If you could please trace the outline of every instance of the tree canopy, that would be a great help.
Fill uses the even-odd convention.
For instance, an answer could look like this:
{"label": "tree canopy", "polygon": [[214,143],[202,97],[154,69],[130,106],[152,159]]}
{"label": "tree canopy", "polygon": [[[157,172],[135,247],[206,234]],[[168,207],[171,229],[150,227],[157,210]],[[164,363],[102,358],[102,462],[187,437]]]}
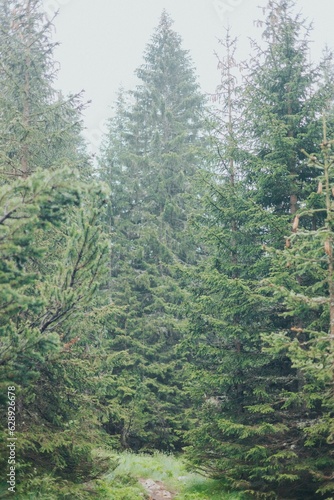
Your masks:
{"label": "tree canopy", "polygon": [[[262,43],[252,43],[252,55],[244,65],[237,62],[237,42],[229,28],[219,43],[217,89],[206,98],[199,87],[191,57],[173,26],[172,17],[164,10],[136,71],[138,83],[131,91],[120,87],[96,163],[88,154],[82,136],[82,94],[65,96],[55,88],[56,65],[53,56],[52,23],[44,16],[41,0],[0,0],[0,406],[3,417],[16,424],[0,430],[4,444],[14,430],[19,448],[13,464],[16,478],[14,491],[1,477],[0,496],[6,498],[14,492],[20,498],[98,498],[121,498],[110,489],[110,474],[118,465],[115,454],[127,450],[152,454],[158,451],[181,453],[190,470],[200,472],[248,498],[311,499],[333,498],[333,469],[334,207],[333,106],[334,96],[332,55],[328,49],[318,65],[309,61],[310,29],[292,0],[269,0],[262,21]],[[8,471],[8,451],[5,445],[0,452],[1,470]]]}

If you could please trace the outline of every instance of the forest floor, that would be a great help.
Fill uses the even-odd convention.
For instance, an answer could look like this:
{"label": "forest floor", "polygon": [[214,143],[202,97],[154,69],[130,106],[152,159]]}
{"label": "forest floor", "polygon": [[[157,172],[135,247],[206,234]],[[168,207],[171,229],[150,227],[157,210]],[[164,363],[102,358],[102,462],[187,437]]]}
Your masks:
{"label": "forest floor", "polygon": [[[246,498],[240,494],[230,492],[222,482],[208,479],[188,471],[181,457],[159,453],[151,455],[145,454],[122,453],[115,457],[114,469],[97,482],[98,499],[107,500],[241,500]],[[65,497],[57,495],[52,488],[53,484],[50,478],[36,489],[26,494],[17,496],[21,500],[33,500],[37,499],[46,500],[52,500]],[[93,483],[85,483],[84,496],[73,494],[71,498],[84,498],[91,497]],[[9,498],[6,484],[0,484],[0,498]],[[66,498],[70,497],[66,494]]]}
{"label": "forest floor", "polygon": [[151,455],[124,453],[119,456],[120,463],[117,468],[107,476],[107,481],[110,487],[111,495],[110,500],[142,500],[146,499],[153,500],[241,500],[241,496],[235,493],[228,492],[220,482],[207,479],[197,474],[189,472],[180,458],[174,456],[157,453]]}

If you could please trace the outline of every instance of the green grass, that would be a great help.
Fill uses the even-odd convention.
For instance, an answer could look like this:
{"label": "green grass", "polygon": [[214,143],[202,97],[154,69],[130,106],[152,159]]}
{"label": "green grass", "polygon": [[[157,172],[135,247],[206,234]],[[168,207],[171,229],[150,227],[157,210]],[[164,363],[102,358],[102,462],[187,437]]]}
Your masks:
{"label": "green grass", "polygon": [[[211,480],[204,478],[197,474],[191,473],[187,471],[184,464],[181,459],[174,456],[158,453],[151,455],[124,453],[119,456],[120,464],[113,472],[107,475],[105,483],[109,484],[111,495],[110,500],[137,500],[145,498],[144,490],[136,480],[140,478],[163,482],[167,490],[177,494],[174,500],[241,500],[241,496],[235,493],[230,493],[225,490],[223,485],[218,481]],[[131,487],[131,495],[127,496],[126,488]]]}
{"label": "green grass", "polygon": [[[74,498],[82,500],[95,498],[99,500],[144,500],[148,498],[146,491],[138,481],[139,478],[163,482],[167,490],[175,494],[175,500],[240,500],[244,497],[235,493],[229,493],[221,482],[207,479],[197,474],[188,472],[180,457],[158,453],[153,455],[121,453],[115,461],[115,465],[119,462],[118,466],[111,472],[105,475],[103,479],[87,484],[82,491],[81,485],[72,485],[71,492],[64,484],[61,490],[57,480],[51,477],[38,478],[38,484],[31,484],[31,489],[34,493],[18,496],[24,500],[38,499],[43,500],[69,499]],[[7,498],[5,488],[3,484],[4,490],[0,494],[0,498]],[[56,493],[55,484],[58,484],[58,493]],[[77,491],[72,490],[79,487]]]}

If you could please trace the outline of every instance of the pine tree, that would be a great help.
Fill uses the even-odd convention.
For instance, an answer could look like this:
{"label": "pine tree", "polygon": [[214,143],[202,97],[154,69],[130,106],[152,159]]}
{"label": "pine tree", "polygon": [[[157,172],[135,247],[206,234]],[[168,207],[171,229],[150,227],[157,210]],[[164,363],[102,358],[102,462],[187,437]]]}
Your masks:
{"label": "pine tree", "polygon": [[222,104],[217,111],[212,132],[213,144],[213,171],[204,177],[206,195],[203,199],[204,205],[197,223],[206,247],[207,259],[193,273],[193,278],[189,333],[183,347],[188,356],[189,389],[194,406],[191,414],[194,424],[188,433],[187,457],[194,468],[213,477],[225,480],[230,487],[242,489],[261,489],[262,477],[270,472],[261,463],[264,454],[265,442],[282,431],[282,427],[274,421],[268,421],[267,413],[274,390],[271,378],[277,374],[279,364],[273,363],[271,356],[263,354],[260,332],[271,324],[270,313],[267,302],[257,289],[258,280],[267,275],[269,262],[262,246],[270,228],[272,233],[281,231],[273,223],[271,214],[259,208],[253,198],[253,193],[244,182],[248,156],[243,150],[243,141],[239,139],[243,112],[241,101],[241,89],[237,84],[237,70],[235,58],[236,42],[227,31],[226,39],[222,41],[225,51],[224,59],[219,59],[218,67],[221,71],[221,81],[214,98]]}
{"label": "pine tree", "polygon": [[[251,98],[248,108],[255,119],[251,125],[253,146],[256,152],[255,161],[250,163],[249,181],[257,186],[256,200],[261,206],[277,215],[276,222],[284,220],[285,214],[289,217],[289,224],[284,230],[285,235],[296,226],[295,214],[306,205],[310,211],[308,217],[304,217],[300,224],[306,230],[315,230],[323,225],[323,212],[319,211],[319,201],[314,193],[318,172],[313,163],[307,163],[305,154],[314,151],[322,136],[320,115],[333,100],[333,86],[328,76],[331,71],[331,54],[318,67],[308,63],[309,31],[301,17],[293,15],[294,1],[269,1],[264,36],[269,48],[263,52],[263,64],[256,61],[247,91]],[[305,421],[306,407],[301,403],[305,380],[303,372],[286,355],[283,384],[272,399],[272,417],[286,427],[274,445],[279,458],[280,470],[275,474],[277,483],[274,491],[279,495],[288,497],[294,495],[314,498],[314,487],[310,463],[312,453],[303,439],[301,429]],[[287,314],[282,302],[274,299],[271,306],[272,332],[302,328],[303,322],[300,315]],[[284,242],[283,236],[278,234],[266,244],[282,249]],[[293,276],[296,281],[292,288],[298,287],[303,280],[297,273]],[[301,451],[295,455],[297,441]],[[286,398],[285,394],[290,394],[292,399]],[[278,354],[283,357],[282,349]],[[286,245],[290,244],[287,238]]]}
{"label": "pine tree", "polygon": [[[105,203],[105,195],[98,186],[94,188],[94,197],[87,196],[73,174],[65,170],[60,170],[56,173],[43,173],[39,171],[24,180],[18,180],[1,188],[1,281],[0,289],[2,309],[0,328],[1,339],[0,366],[2,394],[1,406],[6,407],[7,386],[15,387],[16,438],[20,441],[20,462],[17,466],[17,487],[21,494],[43,487],[44,475],[52,473],[73,483],[81,483],[107,469],[109,459],[92,458],[92,444],[87,439],[87,433],[96,440],[95,447],[102,442],[98,432],[97,409],[95,399],[98,389],[89,377],[98,377],[99,370],[85,354],[72,353],[79,340],[77,333],[83,334],[82,322],[87,322],[86,315],[101,275],[105,273],[104,262],[107,255],[107,247],[101,238],[95,221],[101,209],[98,199]],[[67,244],[58,244],[58,259],[52,263],[54,268],[52,273],[46,260],[48,248],[42,235],[48,240],[51,227]],[[1,451],[2,470],[7,470],[7,449]],[[64,487],[71,491],[71,484],[59,482],[58,494]],[[8,438],[3,430],[2,437]]]}
{"label": "pine tree", "polygon": [[79,94],[66,99],[52,87],[56,73],[52,54],[54,45],[50,40],[52,26],[50,21],[46,21],[41,8],[41,0],[27,0],[20,2],[13,0],[3,0],[0,4],[0,40],[2,64],[0,70],[1,89],[0,94],[1,133],[0,146],[3,164],[0,174],[5,181],[13,177],[26,176],[35,171],[41,165],[45,168],[57,168],[72,161],[73,168],[83,169],[87,161],[83,153],[79,156],[81,123],[80,112],[83,108]]}
{"label": "pine tree", "polygon": [[[4,0],[0,5],[1,29],[0,33],[1,69],[0,111],[1,233],[1,273],[0,294],[2,303],[0,355],[2,387],[16,386],[17,436],[21,441],[17,488],[19,495],[41,493],[50,498],[67,493],[78,499],[85,496],[81,483],[99,476],[108,466],[108,457],[98,457],[94,449],[103,442],[100,429],[103,410],[97,403],[96,394],[102,392],[106,382],[100,374],[105,368],[91,339],[96,322],[93,313],[96,302],[96,292],[106,272],[105,263],[108,250],[99,222],[106,198],[104,187],[93,181],[80,136],[80,104],[76,96],[66,101],[54,91],[52,84],[54,65],[49,35],[50,25],[41,12],[41,3],[36,0],[18,2]],[[6,450],[1,450],[2,470],[6,471]],[[1,398],[2,410],[6,405],[4,389]],[[88,357],[88,343],[93,344]],[[89,186],[84,182],[90,176]]]}
{"label": "pine tree", "polygon": [[[295,477],[295,484],[292,488],[297,492],[306,488],[308,495],[312,498],[328,497],[334,490],[332,474],[333,462],[332,446],[333,436],[333,334],[334,317],[333,302],[334,291],[333,278],[333,171],[334,161],[331,149],[333,142],[327,139],[326,123],[324,120],[324,130],[320,153],[306,154],[310,166],[317,169],[319,175],[313,184],[314,191],[305,204],[297,213],[294,220],[293,231],[287,238],[285,249],[277,252],[268,286],[274,301],[280,303],[283,309],[282,316],[287,319],[285,327],[264,336],[267,346],[266,351],[275,354],[285,355],[298,375],[298,387],[291,386],[285,388],[281,395],[285,408],[289,409],[290,417],[289,433],[285,433],[285,440],[292,451],[292,463],[290,467]],[[315,228],[305,228],[298,222],[314,217],[323,222]],[[315,199],[319,200],[315,208]]]}
{"label": "pine tree", "polygon": [[[219,140],[217,149],[225,172],[222,179],[211,183],[211,192],[205,214],[204,226],[211,237],[211,262],[197,278],[194,294],[195,308],[187,348],[195,344],[192,363],[199,411],[189,435],[190,445],[188,456],[198,469],[218,478],[224,478],[232,486],[246,490],[259,497],[297,498],[314,498],[314,489],[310,484],[310,473],[305,464],[310,456],[304,447],[305,462],[296,460],[294,438],[304,420],[303,410],[288,403],[283,394],[294,394],[296,402],[302,395],[303,375],[283,349],[264,350],[262,334],[298,326],[288,314],[283,318],[284,307],[280,301],[273,299],[267,287],[261,288],[262,279],[267,278],[274,258],[268,247],[283,248],[285,235],[299,206],[305,203],[316,208],[318,201],[308,195],[314,188],[317,171],[312,164],[305,166],[305,156],[301,149],[311,152],[319,138],[320,130],[318,118],[333,89],[324,86],[307,64],[307,41],[300,39],[301,21],[292,14],[292,2],[270,2],[264,35],[267,45],[254,61],[242,92],[242,110],[239,131],[231,120],[231,55],[227,53],[227,63],[220,65],[225,72],[223,87],[225,92],[226,116],[224,140]],[[304,221],[305,227],[317,226],[323,216],[315,210]],[[243,182],[238,185],[234,179],[236,170]]]}
{"label": "pine tree", "polygon": [[120,418],[112,417],[108,429],[110,433],[119,435],[123,447],[172,449],[179,440],[177,433],[182,427],[181,361],[175,356],[175,349],[184,328],[184,319],[179,307],[185,297],[176,277],[176,265],[182,262],[189,265],[196,261],[196,244],[186,230],[192,182],[198,164],[201,141],[199,137],[203,99],[199,92],[188,54],[181,46],[181,38],[172,30],[172,21],[164,11],[159,24],[144,54],[144,63],[137,72],[141,84],[127,96],[120,96],[116,116],[112,122],[101,160],[101,176],[111,187],[112,209],[109,220],[112,230],[112,248],[110,289],[111,297],[117,309],[113,323],[108,323],[111,350],[123,351],[127,357],[117,372],[122,383],[121,387],[115,389],[118,398],[111,398],[111,406],[118,404]]}
{"label": "pine tree", "polygon": [[[255,54],[247,70],[245,100],[246,134],[250,136],[249,150],[254,153],[248,167],[248,182],[256,187],[258,193],[256,199],[263,207],[274,210],[278,214],[294,214],[302,201],[307,198],[311,179],[317,175],[312,167],[307,168],[302,150],[313,151],[315,144],[321,140],[321,122],[319,118],[326,100],[333,94],[333,84],[322,80],[323,71],[309,62],[310,28],[299,14],[294,15],[295,2],[291,0],[270,0],[264,11],[266,15],[263,32],[263,42],[260,47],[254,43]],[[324,67],[328,68],[330,54]]]}

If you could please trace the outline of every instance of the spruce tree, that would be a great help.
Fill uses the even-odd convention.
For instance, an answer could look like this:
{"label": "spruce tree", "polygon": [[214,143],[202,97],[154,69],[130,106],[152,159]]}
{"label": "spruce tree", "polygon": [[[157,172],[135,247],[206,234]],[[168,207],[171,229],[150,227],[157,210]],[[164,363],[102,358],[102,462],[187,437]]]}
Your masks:
{"label": "spruce tree", "polygon": [[53,86],[56,74],[55,64],[52,55],[55,44],[50,41],[52,26],[51,22],[45,19],[40,0],[27,0],[20,2],[13,0],[1,0],[0,5],[0,35],[1,57],[0,79],[1,85],[0,95],[1,131],[0,146],[3,164],[0,174],[5,181],[14,177],[26,177],[42,165],[46,168],[58,168],[62,165],[72,163],[73,168],[87,169],[87,160],[83,152],[79,155],[81,144],[80,134],[81,126],[80,112],[83,108],[79,94],[65,99]]}
{"label": "spruce tree", "polygon": [[237,84],[237,69],[234,57],[236,42],[228,33],[222,43],[226,52],[218,65],[221,71],[221,83],[217,89],[215,100],[221,102],[213,121],[212,140],[212,171],[203,176],[205,192],[202,209],[196,225],[202,236],[208,258],[192,272],[192,293],[189,334],[183,344],[184,353],[188,353],[189,390],[194,407],[190,415],[194,423],[187,435],[188,439],[187,458],[195,469],[212,477],[222,479],[231,487],[241,489],[261,489],[264,476],[271,472],[263,463],[265,443],[280,433],[283,427],[277,422],[268,420],[269,405],[276,390],[271,380],[279,373],[282,377],[284,365],[279,368],[279,360],[274,364],[270,355],[263,355],[260,331],[271,326],[270,311],[266,300],[257,289],[258,280],[266,276],[269,269],[269,261],[262,247],[270,229],[272,233],[281,231],[273,222],[272,215],[259,208],[253,198],[253,193],[244,182],[248,156],[243,149],[245,142],[240,140],[243,110],[241,99],[241,88]]}
{"label": "spruce tree", "polygon": [[[1,188],[1,283],[0,290],[2,309],[0,324],[1,343],[0,356],[1,392],[1,410],[7,407],[7,387],[15,387],[16,438],[20,444],[20,459],[17,463],[17,494],[34,493],[35,489],[45,493],[46,477],[52,473],[59,478],[68,480],[49,489],[50,493],[58,490],[59,495],[67,489],[77,496],[80,483],[106,469],[107,462],[92,457],[92,445],[87,439],[87,432],[96,439],[95,447],[100,441],[96,416],[97,406],[92,396],[98,389],[89,378],[98,376],[98,370],[81,349],[74,352],[77,342],[85,342],[84,329],[80,325],[84,322],[101,275],[104,271],[104,260],[107,255],[107,247],[101,238],[96,221],[106,196],[97,185],[94,189],[93,202],[71,172],[63,169],[56,173],[36,172],[27,179],[19,179]],[[48,263],[51,228],[58,237],[57,245],[58,259]],[[7,450],[2,448],[0,457],[3,472],[7,469]],[[3,429],[2,434],[4,444],[8,436]]]}
{"label": "spruce tree", "polygon": [[[333,275],[333,156],[331,150],[333,142],[327,139],[327,127],[324,119],[324,131],[320,151],[308,154],[309,166],[317,169],[318,175],[312,184],[313,190],[305,204],[295,215],[292,232],[287,235],[285,249],[277,252],[272,266],[271,275],[267,282],[268,289],[273,301],[282,306],[282,317],[286,319],[286,326],[263,336],[267,352],[286,356],[297,376],[297,383],[287,386],[281,394],[281,398],[290,416],[289,430],[285,434],[285,447],[289,447],[291,451],[290,471],[294,478],[292,488],[297,494],[306,490],[309,498],[327,498],[334,490],[332,474],[333,462],[332,446],[333,436],[333,329],[334,321],[333,298],[334,294]],[[318,220],[317,228],[308,227],[307,221],[311,218]]]}
{"label": "spruce tree", "polygon": [[[106,198],[105,188],[92,180],[80,136],[80,104],[76,96],[65,100],[53,89],[54,64],[50,39],[50,23],[44,19],[39,0],[17,2],[4,0],[0,4],[0,51],[2,56],[0,101],[1,243],[1,277],[0,292],[2,303],[0,355],[2,388],[16,386],[17,436],[21,441],[20,462],[17,466],[17,491],[19,495],[40,493],[52,498],[66,494],[80,499],[85,495],[80,484],[106,470],[108,460],[96,456],[94,449],[102,442],[98,417],[102,416],[102,408],[98,408],[96,393],[103,392],[102,362],[91,338],[95,326],[93,313],[97,288],[103,279],[108,246],[101,232],[99,222]],[[6,450],[1,450],[2,470],[6,472]],[[3,389],[1,400],[2,410],[7,406]],[[91,343],[91,355],[86,354]],[[89,187],[85,181],[90,176]]]}
{"label": "spruce tree", "polygon": [[[242,117],[238,133],[228,114],[231,100],[229,69],[231,60],[228,54],[224,86],[227,111],[227,125],[235,134],[225,133],[217,148],[225,173],[220,181],[212,182],[204,222],[213,243],[211,265],[198,276],[194,296],[196,307],[191,326],[188,348],[195,342],[196,348],[192,351],[199,412],[194,427],[189,434],[190,444],[188,456],[198,469],[218,478],[225,478],[229,484],[261,497],[296,498],[314,498],[314,489],[310,484],[310,470],[306,471],[305,462],[297,461],[294,449],[294,434],[305,419],[302,408],[288,403],[284,393],[294,394],[296,399],[302,398],[303,375],[283,349],[264,350],[263,334],[299,325],[287,314],[283,317],[284,307],[280,301],[272,299],[267,287],[261,288],[275,258],[268,248],[282,248],[290,225],[299,206],[317,204],[319,200],[309,197],[318,174],[313,164],[306,165],[303,149],[310,153],[319,139],[321,130],[318,118],[332,91],[331,85],[325,89],[320,70],[312,70],[307,61],[307,40],[300,36],[304,24],[292,14],[293,2],[269,1],[264,33],[265,48],[258,49],[242,90]],[[323,216],[316,210],[303,220],[306,228],[317,226]],[[232,165],[237,166],[242,184],[235,184]]]}
{"label": "spruce tree", "polygon": [[196,247],[193,237],[186,232],[193,178],[197,168],[201,143],[199,135],[203,102],[187,51],[182,49],[180,36],[172,30],[172,20],[164,11],[158,26],[144,54],[144,63],[137,71],[140,83],[133,92],[119,97],[116,117],[111,122],[101,161],[101,176],[110,186],[112,207],[109,221],[112,231],[112,246],[110,286],[110,296],[116,308],[113,322],[106,325],[110,341],[110,350],[122,351],[126,357],[116,372],[124,383],[115,390],[117,397],[111,400],[111,410],[116,401],[120,409],[119,418],[112,417],[107,427],[110,433],[119,435],[123,447],[172,449],[180,441],[177,433],[183,426],[182,420],[181,365],[175,354],[175,348],[182,334],[185,319],[180,311],[180,304],[186,299],[176,277],[176,267],[180,262],[190,265],[196,262]]}
{"label": "spruce tree", "polygon": [[[254,56],[247,68],[245,92],[245,108],[246,126],[244,132],[250,139],[248,148],[253,154],[249,161],[247,179],[250,184],[256,186],[257,192],[256,199],[263,208],[274,210],[278,215],[291,213],[291,220],[299,205],[309,194],[310,179],[318,175],[312,167],[307,167],[302,150],[313,151],[316,143],[321,141],[321,122],[319,118],[326,101],[333,92],[333,84],[323,79],[324,69],[309,62],[310,39],[311,29],[300,14],[294,15],[295,2],[291,0],[270,0],[264,10],[265,18],[261,46],[253,42]],[[323,66],[329,68],[330,54]]]}

